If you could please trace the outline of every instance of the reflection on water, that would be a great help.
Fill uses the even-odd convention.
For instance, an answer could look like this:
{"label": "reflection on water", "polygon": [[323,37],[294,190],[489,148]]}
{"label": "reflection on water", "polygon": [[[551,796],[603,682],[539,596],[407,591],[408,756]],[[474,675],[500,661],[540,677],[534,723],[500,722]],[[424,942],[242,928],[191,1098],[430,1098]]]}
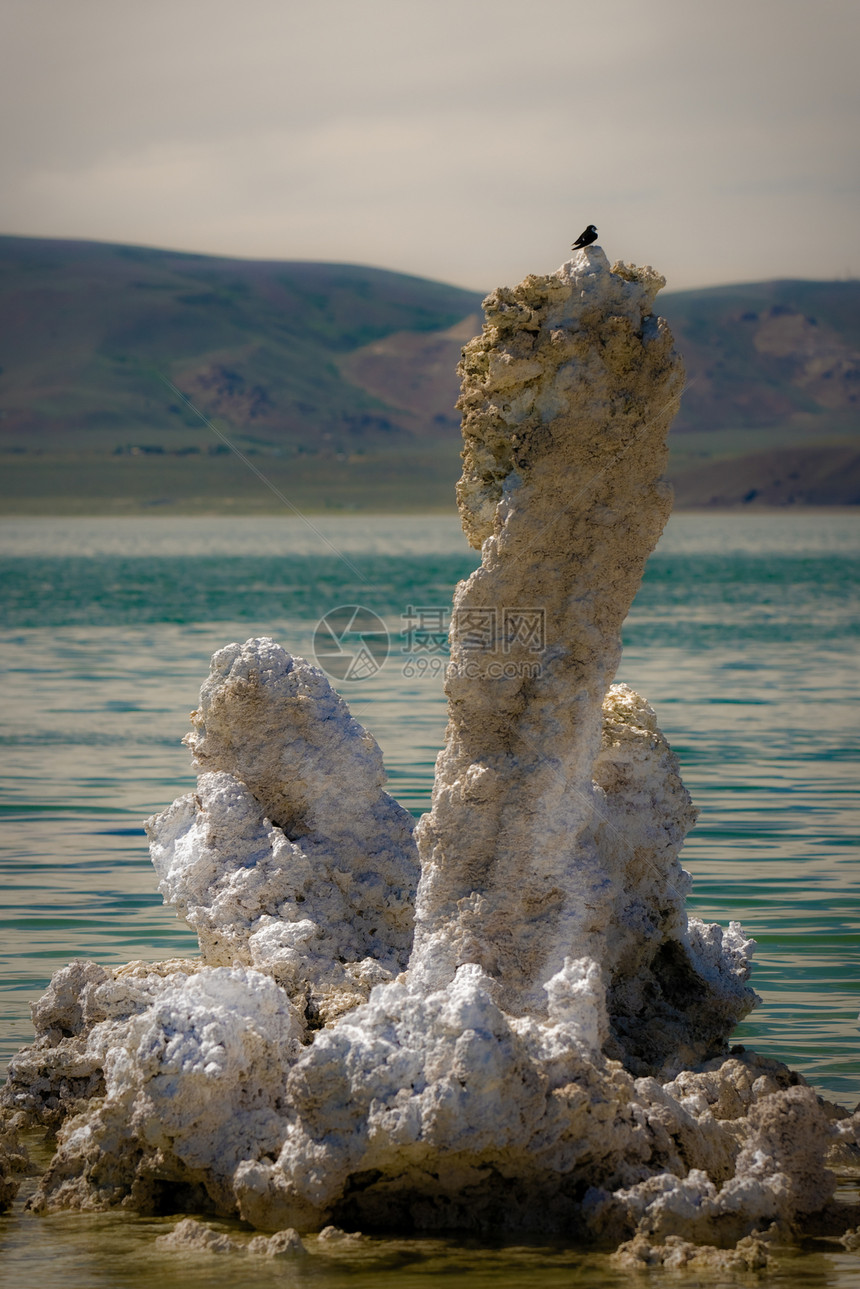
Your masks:
{"label": "reflection on water", "polygon": [[[384,749],[392,793],[417,815],[426,809],[446,717],[439,679],[404,674],[400,615],[411,605],[448,607],[453,584],[476,564],[453,519],[313,521],[349,563],[294,520],[7,520],[0,522],[0,573],[3,601],[0,743],[2,749],[0,870],[6,894],[0,921],[0,1061],[31,1039],[28,1008],[55,969],[76,955],[113,963],[193,953],[197,939],[160,905],[140,821],[194,784],[188,754],[179,744],[213,651],[232,640],[270,633],[292,651],[310,656],[314,623],[338,603],[362,603],[385,618],[392,636],[393,654],[376,677],[343,688],[356,717],[370,728]],[[856,1016],[860,1002],[860,883],[856,862],[858,643],[860,639],[860,520],[854,515],[713,516],[676,516],[653,559],[626,630],[620,676],[652,701],[702,815],[683,856],[694,877],[693,912],[724,923],[737,917],[759,942],[752,982],[764,1001],[736,1037],[799,1068],[819,1090],[850,1106],[860,1099],[860,1060]],[[165,1226],[118,1216],[40,1220],[18,1216],[0,1220],[0,1282],[136,1285],[145,1255],[147,1284],[206,1284],[225,1273],[166,1253],[152,1263],[152,1240]],[[465,1246],[423,1242],[402,1248],[374,1244],[346,1269],[322,1259],[288,1271],[295,1283],[421,1282],[444,1269],[447,1280],[508,1277],[511,1284],[615,1284],[608,1267],[567,1250],[472,1252]],[[794,1265],[786,1284],[852,1283],[840,1271],[849,1254]],[[285,1274],[254,1263],[254,1284]],[[39,1230],[39,1266],[31,1266],[34,1222]]]}
{"label": "reflection on water", "polygon": [[[156,1249],[156,1238],[171,1231],[182,1215],[143,1219],[132,1213],[60,1214],[38,1219],[16,1208],[15,1213],[0,1218],[0,1285],[18,1289],[41,1289],[56,1284],[65,1289],[247,1289],[281,1289],[286,1284],[302,1289],[420,1289],[436,1278],[452,1289],[618,1289],[631,1284],[631,1272],[614,1266],[607,1255],[579,1249],[561,1241],[487,1241],[459,1238],[408,1239],[367,1237],[339,1242],[303,1237],[306,1253],[286,1260],[248,1257],[241,1254],[179,1253]],[[768,1289],[855,1289],[860,1275],[860,1257],[845,1252],[836,1240],[818,1240],[803,1251],[785,1248],[775,1250],[776,1265],[767,1274]],[[761,1283],[754,1275],[659,1270],[632,1275],[634,1284],[670,1285],[682,1289]],[[241,1223],[205,1218],[207,1225],[242,1245],[256,1234]]]}

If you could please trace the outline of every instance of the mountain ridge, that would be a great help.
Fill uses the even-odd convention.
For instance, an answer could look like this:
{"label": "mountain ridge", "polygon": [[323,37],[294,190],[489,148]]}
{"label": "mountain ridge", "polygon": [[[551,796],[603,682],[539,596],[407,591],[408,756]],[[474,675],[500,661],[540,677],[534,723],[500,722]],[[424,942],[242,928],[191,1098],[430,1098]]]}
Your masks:
{"label": "mountain ridge", "polygon": [[[276,498],[229,451],[225,439],[259,462],[277,490],[297,489],[303,505],[318,508],[452,508],[460,442],[456,366],[461,346],[480,326],[480,294],[379,268],[305,261],[247,260],[108,243],[0,236],[0,451],[4,465],[0,504],[7,512],[44,509],[77,510],[276,508]],[[658,309],[669,321],[688,368],[688,389],[670,438],[670,472],[681,505],[859,504],[860,489],[860,283],[787,280],[661,293]],[[172,382],[206,420],[170,390]]]}

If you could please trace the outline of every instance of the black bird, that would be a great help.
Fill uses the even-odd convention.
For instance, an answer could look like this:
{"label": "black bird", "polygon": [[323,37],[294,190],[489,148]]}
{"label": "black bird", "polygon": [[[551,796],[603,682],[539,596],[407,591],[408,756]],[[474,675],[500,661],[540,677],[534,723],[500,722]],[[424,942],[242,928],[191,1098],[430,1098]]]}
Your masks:
{"label": "black bird", "polygon": [[593,224],[590,224],[572,245],[571,250],[587,247],[596,241],[598,236],[597,229]]}

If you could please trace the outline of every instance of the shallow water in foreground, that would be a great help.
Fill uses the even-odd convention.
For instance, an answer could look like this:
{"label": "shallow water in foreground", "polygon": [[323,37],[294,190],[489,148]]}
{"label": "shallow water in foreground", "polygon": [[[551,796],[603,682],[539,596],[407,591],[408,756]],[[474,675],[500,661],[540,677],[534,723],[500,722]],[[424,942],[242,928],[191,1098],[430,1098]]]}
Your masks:
{"label": "shallow water in foreground", "polygon": [[[29,1007],[55,969],[77,955],[113,963],[194,953],[197,940],[160,904],[140,822],[194,784],[187,753],[179,743],[213,651],[232,640],[265,633],[309,657],[317,619],[340,603],[360,603],[386,619],[393,653],[373,678],[338,686],[384,749],[392,793],[418,815],[426,809],[445,722],[440,655],[409,653],[402,616],[411,608],[447,610],[454,582],[476,565],[453,518],[314,520],[312,530],[295,520],[0,520],[2,606],[0,876],[7,894],[0,922],[0,1062],[30,1040]],[[860,1052],[856,1019],[860,997],[860,881],[856,861],[860,598],[860,515],[674,516],[652,563],[625,630],[625,653],[619,675],[653,703],[702,816],[682,855],[695,880],[691,912],[722,923],[737,917],[759,943],[752,982],[764,1001],[735,1037],[798,1068],[822,1094],[852,1107],[860,1098]],[[479,1249],[459,1241],[374,1242],[294,1266],[152,1253],[152,1240],[172,1224],[117,1215],[37,1219],[17,1213],[0,1219],[0,1284],[77,1286],[278,1283],[412,1285],[444,1273],[447,1283],[616,1285],[629,1279],[598,1259],[558,1247]],[[835,1251],[788,1261],[773,1284],[860,1284],[860,1258]]]}
{"label": "shallow water in foreground", "polygon": [[[64,1289],[217,1289],[273,1289],[287,1285],[302,1289],[420,1289],[436,1278],[452,1289],[617,1289],[631,1285],[673,1285],[675,1289],[762,1284],[756,1274],[655,1269],[636,1272],[614,1266],[606,1254],[577,1249],[559,1240],[486,1240],[462,1238],[378,1238],[363,1236],[357,1241],[330,1242],[304,1236],[306,1254],[290,1259],[247,1258],[237,1254],[185,1254],[155,1249],[156,1237],[169,1233],[183,1214],[144,1219],[128,1213],[62,1214],[40,1219],[21,1212],[20,1202],[13,1213],[0,1218],[0,1286],[4,1289],[39,1289],[58,1284]],[[836,1240],[810,1242],[806,1249],[775,1248],[774,1265],[765,1276],[768,1289],[855,1289],[860,1282],[860,1255],[846,1252]],[[238,1223],[205,1219],[208,1225],[241,1244],[255,1234]],[[844,1198],[859,1199],[855,1188]]]}

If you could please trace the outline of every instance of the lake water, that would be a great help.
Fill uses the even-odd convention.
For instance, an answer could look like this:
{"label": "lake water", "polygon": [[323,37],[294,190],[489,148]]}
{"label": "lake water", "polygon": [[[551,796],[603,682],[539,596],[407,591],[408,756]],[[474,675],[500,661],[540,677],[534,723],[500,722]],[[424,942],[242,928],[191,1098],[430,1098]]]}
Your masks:
{"label": "lake water", "polygon": [[[0,872],[6,895],[0,921],[0,1063],[31,1038],[29,1008],[55,969],[76,955],[112,963],[193,953],[197,942],[157,895],[140,822],[194,784],[183,736],[212,652],[230,641],[265,634],[311,658],[315,624],[339,604],[360,604],[385,620],[392,651],[375,675],[338,686],[385,751],[392,793],[418,816],[427,807],[445,722],[440,653],[415,654],[407,628],[443,624],[454,584],[477,564],[453,517],[359,518],[337,519],[0,519],[0,591],[2,606]],[[619,677],[647,696],[681,761],[684,778],[702,814],[682,856],[695,881],[690,911],[721,923],[737,917],[758,942],[753,983],[763,1002],[734,1038],[793,1065],[824,1095],[853,1107],[860,1099],[860,872],[857,860],[858,719],[860,712],[860,514],[675,515],[652,561],[625,630],[625,651]],[[141,1268],[159,1224],[119,1215],[33,1219],[17,1213],[0,1221],[0,1284],[69,1286],[245,1283],[240,1263],[199,1266],[165,1255]],[[623,1278],[565,1248],[491,1250],[432,1242],[369,1243],[360,1257],[315,1260],[311,1270],[288,1272],[296,1283],[412,1285],[444,1272],[448,1284],[620,1284]],[[790,1263],[781,1284],[855,1284],[860,1260],[837,1253]],[[254,1269],[255,1284],[286,1274]]]}

